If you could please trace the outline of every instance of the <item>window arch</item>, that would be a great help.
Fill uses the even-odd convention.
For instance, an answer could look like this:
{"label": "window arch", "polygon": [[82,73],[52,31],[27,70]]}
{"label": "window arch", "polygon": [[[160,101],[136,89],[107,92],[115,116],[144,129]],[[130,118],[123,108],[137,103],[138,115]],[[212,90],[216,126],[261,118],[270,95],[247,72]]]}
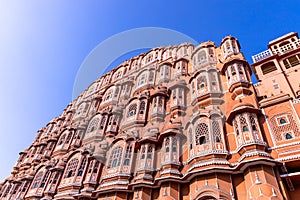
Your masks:
{"label": "window arch", "polygon": [[114,168],[120,166],[120,164],[122,156],[122,147],[115,147],[117,148],[113,149],[110,155],[109,164],[108,163],[108,168]]}
{"label": "window arch", "polygon": [[73,158],[68,164],[66,170],[64,178],[69,178],[74,176],[76,172],[77,167],[79,163],[79,160],[77,158]]}
{"label": "window arch", "polygon": [[200,145],[204,144],[209,141],[208,133],[209,135],[208,129],[208,125],[205,123],[200,123],[196,128],[195,133],[196,131],[195,137],[196,141],[196,145]]}

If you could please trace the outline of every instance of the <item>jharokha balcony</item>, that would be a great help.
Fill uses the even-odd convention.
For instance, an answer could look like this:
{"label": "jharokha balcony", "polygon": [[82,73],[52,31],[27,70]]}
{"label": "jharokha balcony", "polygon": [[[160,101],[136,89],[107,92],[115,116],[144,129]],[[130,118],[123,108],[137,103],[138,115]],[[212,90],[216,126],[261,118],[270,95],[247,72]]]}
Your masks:
{"label": "jharokha balcony", "polygon": [[289,51],[294,50],[298,48],[299,48],[300,44],[300,39],[294,41],[281,46],[273,50],[269,49],[262,52],[253,56],[252,57],[253,62],[255,63],[265,59],[266,58],[267,58],[274,55],[281,55]]}

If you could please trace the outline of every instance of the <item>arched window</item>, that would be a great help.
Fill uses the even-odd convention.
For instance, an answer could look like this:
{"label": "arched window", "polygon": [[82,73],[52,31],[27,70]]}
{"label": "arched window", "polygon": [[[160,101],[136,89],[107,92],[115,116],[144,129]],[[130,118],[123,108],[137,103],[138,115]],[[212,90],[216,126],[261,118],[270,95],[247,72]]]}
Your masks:
{"label": "arched window", "polygon": [[161,97],[159,97],[158,101],[158,105],[159,107],[163,107],[163,98]]}
{"label": "arched window", "polygon": [[196,145],[201,145],[206,143],[207,141],[208,143],[208,132],[209,134],[208,129],[208,125],[204,123],[200,123],[196,128],[196,129],[195,133],[196,132],[195,136],[196,141]]}
{"label": "arched window", "polygon": [[255,118],[252,114],[250,117],[250,121],[251,125],[253,131],[257,131],[256,123]]}
{"label": "arched window", "polygon": [[206,57],[206,53],[205,50],[201,50],[198,54],[198,64],[201,64],[206,62],[207,61]]}
{"label": "arched window", "polygon": [[170,139],[168,136],[165,141],[165,149],[166,153],[170,151]]}
{"label": "arched window", "polygon": [[66,169],[64,178],[69,178],[74,176],[78,165],[79,164],[79,160],[77,158],[73,158],[68,164]]}
{"label": "arched window", "polygon": [[152,153],[153,149],[152,151],[152,146],[149,146],[148,148],[147,155],[147,159],[151,159],[152,157]]}
{"label": "arched window", "polygon": [[56,184],[60,175],[60,173],[58,172],[56,172],[53,178],[52,183],[52,184]]}
{"label": "arched window", "polygon": [[127,117],[131,117],[136,115],[137,108],[137,104],[135,103],[134,103],[130,105],[128,111]]}
{"label": "arched window", "polygon": [[172,152],[177,152],[177,139],[178,138],[174,137],[172,139]]}
{"label": "arched window", "polygon": [[77,176],[82,176],[83,174],[86,163],[86,158],[84,157],[81,163],[78,171]]}
{"label": "arched window", "polygon": [[230,69],[231,69],[231,75],[234,76],[236,75],[236,71],[234,66],[232,65]]}
{"label": "arched window", "polygon": [[3,197],[6,197],[10,190],[11,190],[12,184],[9,184],[6,189],[3,195]]}
{"label": "arched window", "polygon": [[151,71],[149,73],[149,82],[152,82],[154,79],[154,73],[155,72]]}
{"label": "arched window", "polygon": [[122,155],[122,148],[120,147],[115,147],[117,148],[113,149],[110,155],[109,163],[108,168],[112,168],[120,166],[120,163]]}
{"label": "arched window", "polygon": [[220,142],[221,134],[220,126],[218,121],[216,120],[218,119],[212,119],[212,128],[213,136],[215,140],[215,142]]}
{"label": "arched window", "polygon": [[145,84],[146,84],[146,77],[147,73],[146,75],[147,72],[143,72],[139,77],[137,86],[141,86]]}
{"label": "arched window", "polygon": [[249,131],[248,126],[248,125],[245,118],[242,116],[241,115],[239,119],[242,127],[242,131],[245,132]]}
{"label": "arched window", "polygon": [[129,145],[126,147],[125,159],[124,162],[124,166],[129,166],[130,164],[131,155],[132,147],[133,146]]}
{"label": "arched window", "polygon": [[97,173],[98,171],[99,165],[99,161],[96,161],[93,171],[93,173]]}
{"label": "arched window", "polygon": [[144,114],[145,110],[146,103],[144,102],[146,101],[143,101],[140,103],[139,114]]}
{"label": "arched window", "polygon": [[49,172],[48,170],[44,176],[39,188],[43,188],[45,185],[49,177],[50,173],[50,171]]}
{"label": "arched window", "polygon": [[145,146],[143,146],[141,152],[141,160],[145,159]]}
{"label": "arched window", "polygon": [[291,134],[290,133],[286,133],[285,136],[286,139],[289,140],[287,139],[292,139],[293,138]]}
{"label": "arched window", "polygon": [[37,188],[42,178],[43,174],[43,173],[41,170],[36,176],[33,183],[32,188],[31,186],[32,189]]}
{"label": "arched window", "polygon": [[111,99],[112,97],[112,89],[109,89],[106,93],[105,97],[105,101],[107,101]]}
{"label": "arched window", "polygon": [[87,133],[91,132],[97,129],[98,124],[99,122],[99,118],[97,117],[93,119],[92,119],[87,129]]}
{"label": "arched window", "polygon": [[72,131],[70,131],[67,136],[65,143],[68,144],[70,141],[72,137]]}
{"label": "arched window", "polygon": [[201,76],[197,79],[198,85],[198,89],[204,89],[202,88],[206,87],[207,83],[206,81],[206,77],[205,76]]}
{"label": "arched window", "polygon": [[104,128],[107,117],[106,115],[103,115],[101,119],[100,125],[99,126],[99,130],[103,130]]}

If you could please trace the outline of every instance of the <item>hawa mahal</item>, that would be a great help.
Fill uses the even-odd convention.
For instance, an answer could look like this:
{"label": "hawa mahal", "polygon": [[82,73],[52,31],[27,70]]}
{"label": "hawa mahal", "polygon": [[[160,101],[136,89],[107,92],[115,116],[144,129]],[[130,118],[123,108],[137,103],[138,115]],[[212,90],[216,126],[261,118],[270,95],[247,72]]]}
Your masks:
{"label": "hawa mahal", "polygon": [[[249,65],[240,50],[240,45],[237,39],[231,36],[225,37],[218,47],[214,42],[208,41],[196,46],[186,43],[175,46],[155,48],[124,62],[95,81],[64,109],[61,115],[53,119],[44,127],[39,130],[32,144],[22,151],[9,177],[0,184],[0,200],[35,200],[39,199],[46,200],[55,199],[60,200],[79,199],[118,200],[122,199],[135,200],[161,199],[200,200],[208,199],[239,200],[295,200],[300,198],[300,43],[297,33],[292,32],[269,42],[267,50],[253,56],[253,64]],[[254,84],[251,77],[253,72],[259,82]]]}

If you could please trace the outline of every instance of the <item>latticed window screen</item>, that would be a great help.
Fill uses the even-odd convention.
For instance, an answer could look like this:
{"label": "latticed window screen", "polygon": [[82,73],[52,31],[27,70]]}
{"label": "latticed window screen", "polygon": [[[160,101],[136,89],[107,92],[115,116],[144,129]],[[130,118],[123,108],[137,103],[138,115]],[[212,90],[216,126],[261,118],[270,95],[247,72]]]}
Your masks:
{"label": "latticed window screen", "polygon": [[130,146],[129,144],[126,148],[125,156],[124,165],[129,165],[130,163],[132,148],[131,144]]}
{"label": "latticed window screen", "polygon": [[98,171],[99,165],[99,161],[96,161],[95,164],[93,171],[93,173],[97,173]]}
{"label": "latticed window screen", "polygon": [[203,51],[200,51],[198,54],[198,60],[199,64],[204,63],[202,62],[206,62],[206,53],[203,49]]}
{"label": "latticed window screen", "polygon": [[77,158],[73,158],[68,164],[68,166],[67,166],[64,178],[66,178],[73,177],[75,174],[77,167],[79,163],[79,160]]}
{"label": "latticed window screen", "polygon": [[129,107],[127,117],[131,117],[135,115],[137,110],[137,105],[135,102],[133,105],[132,103]]}
{"label": "latticed window screen", "polygon": [[145,146],[143,146],[141,152],[141,159],[144,159],[145,157]]}
{"label": "latticed window screen", "polygon": [[168,136],[165,140],[165,151],[168,152],[170,151],[170,139]]}
{"label": "latticed window screen", "polygon": [[99,128],[101,131],[103,129],[106,121],[107,116],[102,116]]}
{"label": "latticed window screen", "polygon": [[201,89],[207,86],[207,84],[206,77],[204,76],[200,76],[197,80],[198,84],[198,88]]}
{"label": "latticed window screen", "polygon": [[32,188],[37,188],[39,183],[40,183],[41,180],[43,175],[43,172],[40,171],[36,176],[33,183]]}
{"label": "latticed window screen", "polygon": [[97,117],[93,119],[92,120],[89,125],[87,129],[87,133],[91,132],[97,129],[97,128],[99,121],[99,117]]}
{"label": "latticed window screen", "polygon": [[233,123],[236,133],[236,135],[239,135],[239,130],[237,121],[236,121],[234,118]]}
{"label": "latticed window screen", "polygon": [[245,118],[242,116],[239,117],[239,118],[242,129],[243,133],[244,132],[248,131],[248,125]]}
{"label": "latticed window screen", "polygon": [[112,98],[112,89],[108,90],[110,91],[107,91],[105,99],[106,101]]}
{"label": "latticed window screen", "polygon": [[109,161],[108,168],[113,168],[119,166],[120,166],[121,159],[122,155],[122,147],[116,147],[111,153]]}
{"label": "latticed window screen", "polygon": [[43,178],[43,179],[40,185],[40,188],[43,188],[45,185],[49,177],[50,173],[50,171],[47,171]]}
{"label": "latticed window screen", "polygon": [[140,109],[139,110],[140,114],[143,114],[145,110],[146,105],[145,101],[142,101],[140,104]]}
{"label": "latticed window screen", "polygon": [[154,79],[154,72],[152,71],[150,71],[149,76],[149,80],[151,83]]}
{"label": "latticed window screen", "polygon": [[10,190],[11,190],[12,184],[9,184],[5,191],[3,195],[3,197],[6,197]]}
{"label": "latticed window screen", "polygon": [[236,73],[234,65],[232,65],[230,69],[231,71],[231,75],[234,75],[232,76],[236,75]]}
{"label": "latticed window screen", "polygon": [[208,125],[205,123],[201,123],[196,127],[195,133],[196,133],[195,135],[196,145],[206,144],[204,143],[209,142],[209,138],[208,136],[209,132],[208,129]]}
{"label": "latticed window screen", "polygon": [[172,152],[177,152],[177,139],[178,138],[174,137],[172,139]]}
{"label": "latticed window screen", "polygon": [[[272,130],[273,133],[276,141],[281,141],[285,139],[286,139],[286,133],[290,132],[291,130],[294,134],[294,137],[298,137],[300,136],[300,132],[297,124],[292,115],[287,113],[284,113],[290,123],[286,123],[282,125],[279,126],[276,121],[279,116],[278,115],[274,116],[270,119],[270,123]],[[279,114],[282,115],[284,115],[283,114]]]}
{"label": "latticed window screen", "polygon": [[70,131],[67,136],[65,143],[69,143],[72,137],[72,132]]}
{"label": "latticed window screen", "polygon": [[114,95],[115,98],[117,98],[119,93],[119,87],[116,87]]}
{"label": "latticed window screen", "polygon": [[82,162],[81,163],[78,171],[77,176],[82,176],[87,160],[85,159],[87,158],[83,158]]}
{"label": "latticed window screen", "polygon": [[253,131],[256,131],[257,129],[256,121],[255,120],[255,116],[254,115],[250,115],[250,119],[249,117],[251,125]]}
{"label": "latticed window screen", "polygon": [[213,120],[212,123],[212,127],[213,137],[215,142],[220,142],[221,140],[221,132],[219,122],[217,120]]}
{"label": "latticed window screen", "polygon": [[152,158],[152,154],[153,150],[152,146],[148,146],[147,157],[147,159],[151,159]]}

